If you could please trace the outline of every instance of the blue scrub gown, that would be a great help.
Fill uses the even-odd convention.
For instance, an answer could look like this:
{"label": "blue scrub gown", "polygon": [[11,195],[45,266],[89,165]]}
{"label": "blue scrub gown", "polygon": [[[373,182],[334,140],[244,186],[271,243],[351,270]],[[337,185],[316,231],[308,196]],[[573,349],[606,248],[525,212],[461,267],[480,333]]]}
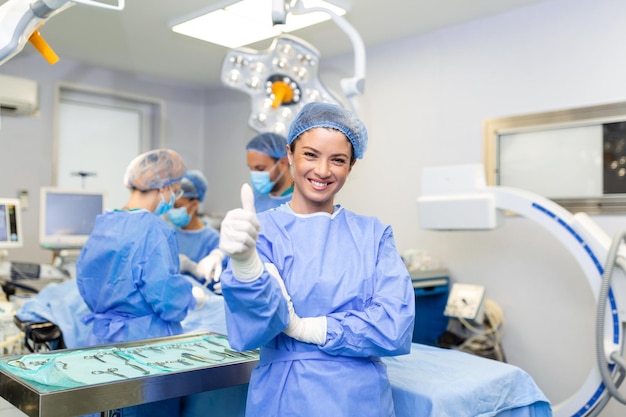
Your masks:
{"label": "blue scrub gown", "polygon": [[270,194],[260,194],[255,190],[254,192],[255,210],[257,213],[271,209],[279,206],[283,204],[291,201],[293,194],[293,188],[291,188],[289,193],[279,196],[274,196]]}
{"label": "blue scrub gown", "polygon": [[291,416],[324,417],[333,416],[394,417],[391,388],[384,365],[378,357],[410,353],[414,318],[414,293],[408,272],[396,249],[391,228],[371,217],[359,216],[336,205],[333,215],[322,213],[297,215],[285,204],[278,208],[257,214],[262,227],[256,246],[262,261],[273,263],[277,268],[293,301],[296,313],[301,317],[327,316],[327,341],[321,346],[299,342],[282,333],[288,322],[287,305],[276,280],[265,271],[261,277],[251,283],[243,283],[234,279],[230,265],[222,276],[222,288],[227,307],[226,316],[229,339],[233,348],[243,350],[261,347],[260,363],[252,373],[247,401],[246,417]]}
{"label": "blue scrub gown", "polygon": [[83,318],[84,323],[93,322],[93,330],[89,341],[91,345],[133,341],[143,339],[182,334],[181,321],[186,317],[188,310],[193,309],[196,303],[192,295],[191,285],[179,272],[178,247],[174,230],[158,217],[146,210],[112,211],[98,216],[92,232],[77,261],[77,283],[80,294],[92,313]]}
{"label": "blue scrub gown", "polygon": [[218,248],[219,244],[219,231],[206,224],[204,228],[196,230],[186,230],[177,228],[176,231],[180,253],[185,255],[192,261],[197,263],[209,254],[214,249]]}

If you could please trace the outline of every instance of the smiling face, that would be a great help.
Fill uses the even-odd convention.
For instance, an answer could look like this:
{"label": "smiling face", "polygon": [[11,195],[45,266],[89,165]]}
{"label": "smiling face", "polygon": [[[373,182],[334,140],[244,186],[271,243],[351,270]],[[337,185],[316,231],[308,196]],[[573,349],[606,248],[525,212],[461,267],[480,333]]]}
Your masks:
{"label": "smiling face", "polygon": [[296,213],[307,214],[322,211],[332,213],[334,206],[334,197],[344,184],[353,165],[351,161],[352,147],[344,134],[337,130],[326,128],[314,128],[305,132],[293,142],[293,150],[288,148],[288,157],[292,167],[295,186],[293,197],[290,206]]}

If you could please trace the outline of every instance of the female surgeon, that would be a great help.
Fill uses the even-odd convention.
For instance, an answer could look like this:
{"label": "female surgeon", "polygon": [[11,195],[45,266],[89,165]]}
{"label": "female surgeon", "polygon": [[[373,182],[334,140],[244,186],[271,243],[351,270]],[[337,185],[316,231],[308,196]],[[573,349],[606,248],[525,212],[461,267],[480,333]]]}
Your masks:
{"label": "female surgeon", "polygon": [[414,317],[414,293],[408,272],[396,249],[391,228],[375,218],[356,214],[335,203],[335,196],[341,190],[357,159],[362,158],[367,142],[367,132],[362,122],[349,112],[337,106],[323,103],[308,103],[298,114],[290,129],[288,139],[288,157],[295,183],[292,201],[270,211],[254,214],[253,196],[248,185],[242,186],[242,208],[229,211],[221,226],[220,247],[232,259],[222,275],[222,288],[227,307],[227,325],[231,347],[240,350],[260,348],[260,362],[251,375],[245,417],[268,416],[297,416],[316,417],[343,416],[392,417],[394,412],[391,388],[381,356],[402,355],[410,352]]}
{"label": "female surgeon", "polygon": [[123,208],[107,212],[97,217],[93,230],[77,261],[77,283],[80,294],[91,311],[82,321],[93,325],[89,341],[91,345],[133,341],[141,339],[174,335],[182,333],[181,322],[196,304],[191,285],[179,272],[178,246],[174,230],[160,217],[172,208],[177,197],[181,195],[181,181],[186,169],[181,157],[174,151],[167,149],[158,149],[141,154],[129,163],[123,183],[131,190],[130,198]]}

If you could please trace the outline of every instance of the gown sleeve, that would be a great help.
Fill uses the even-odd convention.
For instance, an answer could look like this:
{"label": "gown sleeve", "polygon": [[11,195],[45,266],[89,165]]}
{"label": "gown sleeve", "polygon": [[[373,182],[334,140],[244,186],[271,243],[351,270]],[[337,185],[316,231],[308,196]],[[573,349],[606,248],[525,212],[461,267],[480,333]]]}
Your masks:
{"label": "gown sleeve", "polygon": [[327,315],[327,336],[326,343],[320,347],[321,350],[332,355],[359,356],[389,356],[410,353],[415,312],[414,301],[414,292],[409,274],[396,248],[391,228],[388,226],[380,241],[378,255],[376,262],[374,286],[372,297],[363,309],[334,312]]}
{"label": "gown sleeve", "polygon": [[252,282],[241,282],[234,278],[230,264],[221,275],[222,289],[226,307],[226,320],[228,336],[231,347],[238,350],[246,350],[255,349],[264,345],[283,331],[289,323],[289,316],[287,304],[275,279],[265,270],[260,278]]}

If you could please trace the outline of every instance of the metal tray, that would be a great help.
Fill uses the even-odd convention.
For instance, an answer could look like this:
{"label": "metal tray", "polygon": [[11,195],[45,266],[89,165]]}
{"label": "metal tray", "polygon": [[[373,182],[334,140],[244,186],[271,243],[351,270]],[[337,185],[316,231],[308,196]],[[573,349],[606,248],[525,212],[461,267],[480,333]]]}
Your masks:
{"label": "metal tray", "polygon": [[[226,363],[202,364],[189,369],[110,382],[82,386],[75,388],[62,388],[28,381],[11,373],[4,369],[0,369],[0,395],[5,399],[30,417],[67,417],[99,412],[183,396],[248,383],[252,369],[258,364],[258,351],[248,351],[245,358],[230,360]],[[86,352],[113,347],[119,348],[156,346],[165,343],[179,343],[201,336],[214,336],[208,332],[144,340],[120,344],[46,352],[42,355],[60,355],[78,350]],[[0,358],[3,361],[19,360],[22,356],[11,358]],[[217,337],[224,337],[220,335],[213,335]]]}

